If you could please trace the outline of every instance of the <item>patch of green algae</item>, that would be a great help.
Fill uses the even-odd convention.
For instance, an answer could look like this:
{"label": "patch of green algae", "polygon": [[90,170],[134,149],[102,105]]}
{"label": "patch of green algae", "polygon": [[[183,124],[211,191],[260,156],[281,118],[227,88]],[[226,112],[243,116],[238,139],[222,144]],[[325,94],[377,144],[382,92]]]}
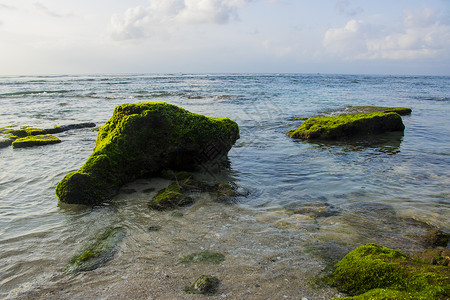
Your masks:
{"label": "patch of green algae", "polygon": [[176,182],[174,182],[167,187],[159,191],[152,199],[149,203],[149,208],[159,210],[163,210],[175,208],[181,206],[185,206],[193,203],[193,199],[190,197],[186,197],[182,192],[182,185]]}
{"label": "patch of green algae", "polygon": [[61,140],[54,136],[49,134],[44,134],[46,135],[32,135],[21,138],[19,138],[15,139],[12,143],[13,148],[20,148],[38,146],[52,144],[59,143],[62,141]]}
{"label": "patch of green algae", "polygon": [[359,247],[347,254],[340,262],[335,265],[335,270],[326,280],[334,286],[340,291],[353,296],[345,299],[448,299],[450,296],[450,268],[443,266],[436,266],[424,263],[422,261],[414,260],[399,252],[385,247],[374,244],[368,244]]}
{"label": "patch of green algae", "polygon": [[404,131],[404,126],[401,117],[397,113],[373,112],[374,113],[349,114],[338,116],[334,116],[312,117],[305,121],[301,126],[294,130],[290,130],[286,134],[293,138],[310,139],[335,139],[343,137],[349,137],[357,135],[363,135],[380,133],[388,131]]}
{"label": "patch of green algae", "polygon": [[121,227],[109,227],[104,230],[97,236],[95,240],[83,246],[77,254],[73,256],[66,267],[66,271],[72,273],[90,271],[102,266],[111,260],[114,256],[117,245],[122,241],[125,236],[125,229]]}

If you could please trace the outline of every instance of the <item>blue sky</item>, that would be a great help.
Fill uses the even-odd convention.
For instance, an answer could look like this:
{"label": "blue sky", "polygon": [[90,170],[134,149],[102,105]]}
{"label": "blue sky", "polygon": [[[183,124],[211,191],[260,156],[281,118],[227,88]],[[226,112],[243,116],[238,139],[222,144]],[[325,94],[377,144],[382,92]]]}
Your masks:
{"label": "blue sky", "polygon": [[0,0],[0,75],[33,74],[143,73],[217,73],[221,72],[306,73],[405,74],[428,75],[450,75],[450,0],[316,0],[119,0]]}

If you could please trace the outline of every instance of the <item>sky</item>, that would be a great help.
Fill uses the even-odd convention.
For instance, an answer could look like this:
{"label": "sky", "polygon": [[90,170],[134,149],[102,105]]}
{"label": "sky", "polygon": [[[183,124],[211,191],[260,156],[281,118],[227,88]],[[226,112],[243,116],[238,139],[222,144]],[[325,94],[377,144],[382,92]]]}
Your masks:
{"label": "sky", "polygon": [[0,0],[0,75],[131,73],[316,73],[434,75],[450,75],[450,0],[229,0]]}

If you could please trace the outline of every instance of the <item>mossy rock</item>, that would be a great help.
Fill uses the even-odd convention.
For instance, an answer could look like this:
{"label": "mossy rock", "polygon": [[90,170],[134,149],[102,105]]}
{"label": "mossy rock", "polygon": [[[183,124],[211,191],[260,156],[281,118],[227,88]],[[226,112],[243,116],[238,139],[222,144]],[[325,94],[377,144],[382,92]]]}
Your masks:
{"label": "mossy rock", "polygon": [[185,264],[195,263],[214,264],[218,264],[222,263],[225,259],[225,256],[221,253],[212,251],[204,251],[202,252],[190,254],[184,257],[180,260],[180,263]]}
{"label": "mossy rock", "polygon": [[405,115],[409,115],[412,113],[412,109],[408,108],[400,107],[389,107],[367,106],[350,106],[345,109],[344,113],[347,114],[371,113],[376,112],[394,112],[402,116]]}
{"label": "mossy rock", "polygon": [[220,282],[216,277],[204,275],[201,275],[198,279],[193,282],[189,287],[185,288],[185,292],[189,294],[196,294],[213,295],[217,292]]}
{"label": "mossy rock", "polygon": [[173,105],[165,103],[138,103],[136,104],[123,104],[116,107],[110,120],[99,130],[94,151],[83,166],[78,171],[68,174],[57,184],[56,193],[61,202],[85,204],[98,204],[114,196],[122,185],[144,176],[158,175],[165,169],[188,170],[194,169],[205,162],[223,158],[228,152],[239,137],[239,128],[235,122],[227,118],[214,118],[192,113]]}
{"label": "mossy rock", "polygon": [[122,241],[126,234],[125,228],[120,227],[111,227],[101,231],[94,241],[83,246],[77,254],[72,257],[66,268],[67,272],[73,273],[89,271],[93,270],[102,266],[109,262],[115,254],[117,245]]}
{"label": "mossy rock", "polygon": [[[4,148],[9,146],[13,144],[18,138],[19,142],[12,146],[16,148],[23,147],[27,147],[34,146],[33,142],[35,143],[37,136],[48,135],[59,133],[70,130],[82,128],[95,127],[95,123],[78,123],[76,124],[72,124],[60,126],[56,126],[53,128],[45,129],[29,127],[26,126],[19,129],[14,125],[3,127],[0,128],[0,148]],[[21,141],[19,138],[24,138],[28,141],[22,145],[26,146],[18,146]],[[43,142],[35,145],[43,145],[48,144],[57,143],[59,142]]]}
{"label": "mossy rock", "polygon": [[447,299],[450,295],[450,268],[443,266],[437,266],[424,263],[421,261],[414,260],[399,252],[385,247],[374,244],[368,244],[359,247],[347,254],[340,262],[335,265],[335,270],[328,278],[329,282],[340,291],[352,295],[358,295],[353,299],[405,299],[411,296],[414,299]]}
{"label": "mossy rock", "polygon": [[367,114],[350,114],[338,116],[334,116],[312,117],[305,121],[301,126],[294,130],[290,130],[286,134],[293,138],[300,139],[305,139],[309,140],[314,139],[331,140],[383,133],[393,131],[403,131],[405,127],[399,114],[392,112],[388,113],[382,112],[375,112]]}
{"label": "mossy rock", "polygon": [[44,134],[46,135],[34,135],[16,139],[12,144],[13,148],[20,148],[38,146],[60,143],[62,141],[61,140],[54,136],[49,134]]}
{"label": "mossy rock", "polygon": [[179,207],[186,206],[193,203],[194,201],[192,197],[187,196],[182,193],[182,186],[176,182],[171,184],[167,187],[159,191],[152,199],[149,203],[149,208],[157,210],[164,210],[171,209]]}

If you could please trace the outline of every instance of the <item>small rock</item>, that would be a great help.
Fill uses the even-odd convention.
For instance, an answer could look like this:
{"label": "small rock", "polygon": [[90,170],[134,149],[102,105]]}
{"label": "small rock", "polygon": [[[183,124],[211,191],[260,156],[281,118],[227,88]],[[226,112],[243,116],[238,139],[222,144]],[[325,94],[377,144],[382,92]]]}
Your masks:
{"label": "small rock", "polygon": [[433,248],[440,247],[446,247],[449,241],[449,234],[446,233],[438,229],[433,229],[428,231],[428,233],[424,236],[423,241],[425,247],[429,247]]}
{"label": "small rock", "polygon": [[204,275],[201,275],[198,279],[193,282],[190,286],[185,289],[185,292],[189,294],[197,294],[212,295],[216,293],[220,282],[216,277]]}

